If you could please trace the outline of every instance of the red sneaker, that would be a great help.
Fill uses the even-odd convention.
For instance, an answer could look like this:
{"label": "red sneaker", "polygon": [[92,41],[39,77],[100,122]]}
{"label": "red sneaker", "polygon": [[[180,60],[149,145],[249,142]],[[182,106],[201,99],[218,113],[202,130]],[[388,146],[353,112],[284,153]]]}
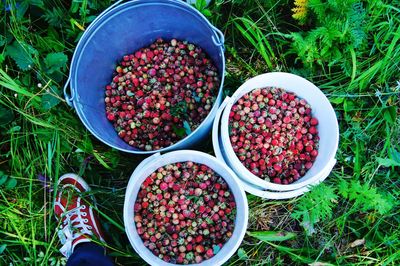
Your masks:
{"label": "red sneaker", "polygon": [[62,254],[68,258],[73,252],[76,246],[81,243],[93,241],[98,241],[105,242],[99,221],[97,215],[91,206],[96,206],[95,199],[92,195],[89,194],[90,188],[88,184],[80,177],[75,174],[69,173],[60,177],[58,181],[58,189],[56,198],[54,204],[54,210],[56,218],[60,223],[58,234],[63,245],[60,250]]}

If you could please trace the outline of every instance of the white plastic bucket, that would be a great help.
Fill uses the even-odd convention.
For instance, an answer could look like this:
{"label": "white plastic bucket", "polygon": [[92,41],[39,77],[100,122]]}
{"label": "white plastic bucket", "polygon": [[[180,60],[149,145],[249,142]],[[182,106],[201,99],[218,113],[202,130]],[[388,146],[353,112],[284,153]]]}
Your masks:
{"label": "white plastic bucket", "polygon": [[233,171],[215,157],[202,152],[187,150],[181,150],[167,153],[162,155],[158,153],[142,161],[132,174],[127,187],[124,206],[124,219],[125,229],[129,240],[134,249],[145,261],[151,265],[176,265],[164,261],[154,255],[149,249],[145,247],[143,242],[137,232],[134,220],[134,204],[142,182],[152,173],[162,166],[173,163],[189,161],[206,165],[212,169],[225,180],[234,196],[236,204],[236,215],[234,232],[231,237],[224,245],[221,249],[215,256],[196,265],[209,266],[221,265],[231,257],[240,245],[246,232],[248,221],[248,205],[245,193]]}
{"label": "white plastic bucket", "polygon": [[[337,150],[339,138],[339,132],[337,119],[334,111],[329,101],[326,97],[314,84],[299,76],[287,73],[276,72],[259,75],[247,81],[242,85],[238,89],[231,97],[227,97],[218,111],[213,127],[213,145],[217,158],[223,159],[243,181],[243,185],[246,191],[253,194],[264,195],[265,198],[288,198],[300,195],[308,190],[308,186],[316,184],[325,179],[329,174],[336,162],[335,155]],[[264,180],[258,177],[245,168],[236,155],[232,147],[229,136],[229,114],[233,105],[245,94],[257,88],[269,87],[268,86],[279,87],[295,93],[300,97],[306,99],[312,108],[312,115],[318,119],[319,123],[318,128],[320,140],[319,143],[318,155],[311,169],[302,178],[291,184],[285,185],[272,183]],[[278,191],[276,192],[266,192],[265,190]],[[285,190],[289,193],[282,194]]]}

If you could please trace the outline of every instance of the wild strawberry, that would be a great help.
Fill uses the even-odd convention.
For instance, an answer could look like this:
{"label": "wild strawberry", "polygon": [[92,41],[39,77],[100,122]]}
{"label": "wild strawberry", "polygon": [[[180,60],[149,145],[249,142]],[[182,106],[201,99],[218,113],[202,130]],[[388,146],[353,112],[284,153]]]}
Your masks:
{"label": "wild strawberry", "polygon": [[[226,182],[206,165],[201,165],[188,161],[189,162],[172,164],[161,167],[145,179],[138,194],[134,207],[134,220],[137,231],[145,246],[155,255],[168,253],[168,261],[173,261],[177,263],[198,263],[214,256],[213,248],[217,245],[220,249],[231,236],[234,229],[234,218],[231,214],[236,205],[233,197]],[[198,195],[199,200],[192,200],[184,195]],[[182,178],[174,178],[175,175]]]}
{"label": "wild strawberry", "polygon": [[[317,126],[319,121],[311,115],[311,107],[304,99],[300,99],[293,93],[286,92],[282,89],[273,87],[256,89],[242,96],[232,107],[229,119],[231,128],[230,135],[232,146],[240,161],[249,171],[258,176],[279,184],[287,184],[293,182],[305,174],[318,154],[317,150],[319,140]],[[290,171],[296,166],[296,172]]]}
{"label": "wild strawberry", "polygon": [[[188,122],[192,131],[203,121],[210,111],[215,100],[220,81],[215,67],[204,52],[191,44],[176,40],[176,46],[172,46],[173,42],[166,42],[159,40],[147,47],[140,49],[133,54],[123,56],[122,61],[115,69],[117,74],[112,78],[112,82],[105,87],[105,93],[106,115],[108,120],[112,121],[115,128],[119,132],[121,128],[126,128],[125,120],[133,120],[128,123],[138,122],[142,125],[134,128],[140,131],[130,138],[122,137],[127,143],[140,149],[153,150],[166,147],[178,141],[186,135],[177,135],[175,131],[183,128],[183,121]],[[172,117],[172,111],[183,99],[188,105]],[[172,122],[167,124],[158,119]],[[144,112],[149,111],[150,115]],[[178,111],[182,107],[178,106]]]}

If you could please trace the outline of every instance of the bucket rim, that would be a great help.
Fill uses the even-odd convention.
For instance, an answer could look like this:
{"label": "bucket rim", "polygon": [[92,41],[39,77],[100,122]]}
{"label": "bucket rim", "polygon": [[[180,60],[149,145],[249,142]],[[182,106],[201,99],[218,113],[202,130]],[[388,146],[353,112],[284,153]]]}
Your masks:
{"label": "bucket rim", "polygon": [[[215,115],[222,98],[225,75],[225,68],[226,64],[223,46],[216,45],[212,38],[218,38],[220,37],[213,26],[204,15],[192,6],[183,1],[169,0],[150,0],[146,1],[142,0],[133,0],[114,6],[112,6],[108,9],[104,10],[89,26],[82,36],[77,45],[72,57],[69,76],[70,80],[70,88],[73,100],[72,101],[72,105],[82,122],[92,135],[94,135],[98,140],[112,148],[128,153],[142,155],[148,155],[160,152],[165,152],[177,149],[183,145],[200,131],[204,125],[213,120],[212,115]],[[167,147],[161,149],[149,151],[141,150],[134,147],[128,148],[119,147],[102,138],[89,124],[80,106],[76,96],[77,74],[77,69],[85,48],[91,40],[91,36],[96,33],[100,26],[108,22],[111,15],[117,15],[123,12],[129,7],[135,8],[136,7],[159,5],[169,6],[182,9],[195,16],[198,16],[200,19],[209,29],[213,33],[210,38],[218,51],[220,56],[222,65],[220,73],[220,85],[214,103],[208,114],[200,124],[191,133],[175,143]]]}
{"label": "bucket rim", "polygon": [[[315,84],[300,76],[285,72],[269,72],[271,73],[266,73],[253,77],[242,84],[229,99],[221,115],[220,131],[221,129],[220,137],[225,154],[224,158],[230,166],[237,173],[240,178],[245,180],[254,185],[258,186],[262,185],[263,188],[276,191],[288,191],[298,189],[308,185],[320,179],[324,178],[325,170],[330,167],[330,162],[334,159],[337,152],[339,140],[339,128],[337,119],[333,108],[329,101],[320,89]],[[328,113],[334,117],[334,128],[332,129],[334,142],[334,145],[329,152],[327,163],[322,167],[320,171],[306,180],[300,179],[293,183],[285,185],[281,184],[277,184],[262,179],[250,172],[240,161],[236,155],[229,140],[225,137],[229,135],[228,131],[229,119],[229,114],[234,103],[245,93],[256,89],[256,87],[252,88],[245,87],[251,82],[258,79],[268,78],[271,79],[279,76],[283,76],[287,79],[296,79],[303,82],[318,91],[322,100],[326,102],[327,104]]]}
{"label": "bucket rim", "polygon": [[[142,258],[147,262],[151,264],[164,265],[176,265],[170,263],[164,262],[152,254],[150,256],[148,252],[143,251],[143,247],[147,250],[144,246],[141,239],[137,239],[138,236],[131,216],[133,208],[132,202],[136,201],[137,194],[140,188],[140,185],[147,176],[146,172],[151,172],[164,165],[172,163],[187,161],[186,157],[189,155],[195,160],[190,160],[196,163],[205,164],[222,177],[228,184],[235,197],[235,201],[242,210],[242,216],[238,217],[238,213],[236,214],[235,223],[235,228],[232,236],[225,244],[232,240],[230,249],[222,253],[225,245],[217,255],[222,254],[216,260],[212,260],[214,257],[199,264],[208,266],[215,265],[220,265],[229,259],[239,247],[243,239],[247,229],[248,223],[248,216],[249,212],[248,203],[245,191],[235,173],[225,164],[215,157],[203,152],[192,150],[180,150],[171,152],[161,155],[156,153],[151,157],[155,159],[144,162],[138,166],[139,170],[135,169],[131,176],[126,190],[123,211],[124,226],[130,242],[133,247]],[[216,165],[225,172],[225,175],[220,174],[215,168]],[[200,161],[204,159],[214,165],[214,168],[206,163]],[[166,158],[173,161],[161,163],[159,162]],[[231,189],[235,186],[235,190]],[[191,265],[198,265],[196,264],[188,264]]]}

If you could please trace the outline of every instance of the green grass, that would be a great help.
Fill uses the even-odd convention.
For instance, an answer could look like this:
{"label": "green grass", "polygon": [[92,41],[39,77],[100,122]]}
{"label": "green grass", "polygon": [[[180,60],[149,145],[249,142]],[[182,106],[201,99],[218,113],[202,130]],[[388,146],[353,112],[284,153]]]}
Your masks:
{"label": "green grass", "polygon": [[[226,37],[227,74],[224,94],[231,94],[248,78],[265,72],[280,71],[295,73],[314,82],[327,96],[335,109],[340,124],[340,142],[337,157],[338,162],[324,185],[301,197],[283,201],[264,200],[248,195],[250,212],[248,233],[237,253],[226,265],[331,265],[398,265],[400,261],[400,216],[399,212],[400,180],[399,176],[400,154],[400,84],[400,1],[360,1],[366,14],[359,28],[348,36],[364,33],[361,46],[354,41],[332,41],[333,47],[339,47],[340,55],[320,54],[320,43],[296,43],[307,46],[314,63],[307,62],[298,52],[293,33],[301,34],[305,41],[313,29],[330,26],[311,11],[304,26],[291,18],[292,0],[271,1],[217,0],[204,13],[211,12],[210,20],[223,31]],[[58,250],[60,246],[56,232],[57,223],[54,218],[52,207],[55,191],[46,190],[38,178],[39,173],[45,175],[52,186],[64,172],[75,172],[84,176],[93,189],[103,225],[109,237],[107,247],[118,265],[136,265],[143,262],[130,246],[124,231],[122,213],[125,189],[130,175],[142,158],[119,152],[100,143],[85,129],[77,116],[65,103],[61,95],[61,89],[68,76],[68,66],[75,46],[84,29],[96,15],[110,5],[111,1],[23,1],[17,10],[15,1],[4,1],[15,8],[6,12],[4,3],[0,2],[0,167],[8,181],[0,186],[0,265],[55,265],[66,263]],[[293,238],[282,241],[272,238],[261,240],[253,235],[261,231],[281,231],[293,234]],[[352,22],[351,15],[335,17],[339,9],[331,11],[331,20],[345,31]],[[298,215],[304,206],[309,209],[303,214],[317,217],[310,234],[306,216]],[[334,194],[330,201],[320,195],[328,191]],[[310,207],[315,201],[323,205],[322,209]],[[201,149],[212,153],[210,142]],[[359,1],[337,0],[329,2],[346,3]],[[329,41],[336,37],[321,35]],[[354,185],[358,181],[363,187]],[[59,66],[54,58],[60,59]]]}

